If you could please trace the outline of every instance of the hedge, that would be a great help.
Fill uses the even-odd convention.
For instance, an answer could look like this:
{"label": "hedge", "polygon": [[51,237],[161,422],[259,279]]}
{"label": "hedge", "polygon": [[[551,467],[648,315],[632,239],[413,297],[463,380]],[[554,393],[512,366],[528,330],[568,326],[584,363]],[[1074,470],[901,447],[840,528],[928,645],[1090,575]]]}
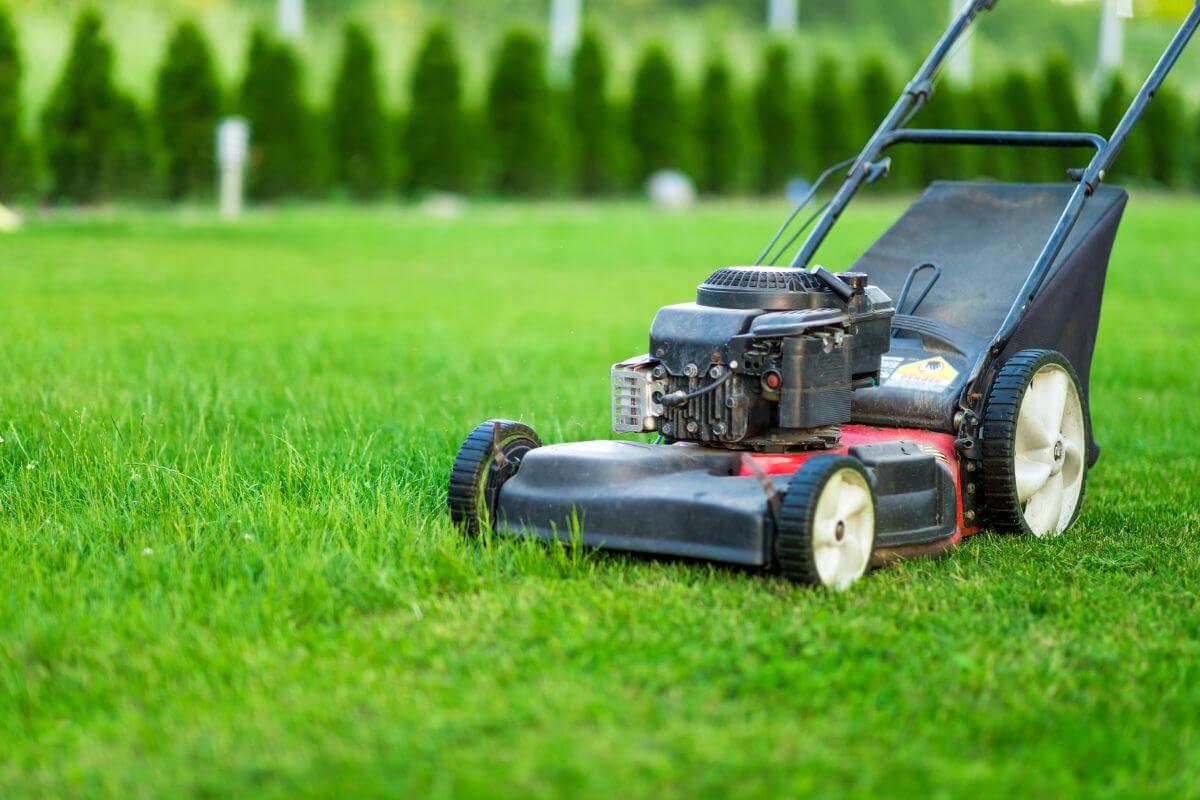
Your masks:
{"label": "hedge", "polygon": [[[465,102],[463,69],[452,30],[443,24],[430,27],[415,57],[408,84],[394,110],[382,93],[374,40],[362,25],[346,26],[340,64],[323,109],[308,107],[301,61],[296,51],[257,28],[251,33],[245,71],[227,108],[208,43],[195,23],[182,22],[167,41],[150,107],[142,108],[113,82],[113,54],[97,9],[78,15],[68,56],[40,119],[39,137],[25,138],[22,127],[20,46],[10,17],[0,6],[0,199],[9,200],[40,188],[47,200],[89,203],[108,199],[207,195],[213,184],[214,125],[225,110],[245,114],[253,128],[249,186],[252,199],[267,201],[294,196],[327,196],[334,186],[353,198],[373,198],[394,185],[409,194],[431,191],[470,192],[482,189],[502,195],[599,194],[639,188],[650,173],[667,168],[688,171],[706,195],[734,194],[746,188],[777,194],[791,178],[812,178],[827,165],[854,155],[894,102],[903,81],[882,61],[872,57],[856,68],[824,56],[803,73],[784,42],[770,41],[751,86],[740,86],[717,44],[710,50],[694,83],[680,83],[670,52],[657,42],[642,50],[628,86],[610,86],[610,58],[597,30],[585,30],[566,87],[548,86],[544,45],[532,31],[505,32],[494,55],[480,107]],[[1080,101],[1078,77],[1062,54],[1053,54],[1033,73],[1017,70],[969,88],[938,82],[933,103],[912,120],[916,127],[1070,129],[1090,128],[1090,106]],[[1200,186],[1200,125],[1175,86],[1161,90],[1113,169],[1114,179],[1165,187]],[[895,150],[893,176],[880,189],[903,189],[945,178],[984,176],[1009,180],[1063,180],[1063,168],[1081,164],[1087,153],[911,147]],[[1094,103],[1101,134],[1112,132],[1134,93],[1118,75],[1105,85]]]}

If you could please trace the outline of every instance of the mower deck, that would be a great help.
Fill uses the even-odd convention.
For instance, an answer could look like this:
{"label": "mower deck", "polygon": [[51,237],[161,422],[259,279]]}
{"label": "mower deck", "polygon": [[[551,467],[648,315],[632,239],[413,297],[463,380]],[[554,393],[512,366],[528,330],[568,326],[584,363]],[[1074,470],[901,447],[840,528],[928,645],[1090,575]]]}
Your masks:
{"label": "mower deck", "polygon": [[775,521],[763,476],[778,498],[786,491],[791,476],[813,457],[834,454],[850,455],[862,462],[871,476],[876,497],[877,551],[954,543],[971,531],[963,524],[958,472],[952,436],[917,430],[845,426],[839,449],[780,455],[752,454],[693,445],[655,445],[617,441],[597,441],[548,446],[528,452],[517,475],[502,486],[497,503],[498,528],[507,533],[568,541],[576,531],[585,545],[623,551],[709,560],[761,568],[772,564]]}

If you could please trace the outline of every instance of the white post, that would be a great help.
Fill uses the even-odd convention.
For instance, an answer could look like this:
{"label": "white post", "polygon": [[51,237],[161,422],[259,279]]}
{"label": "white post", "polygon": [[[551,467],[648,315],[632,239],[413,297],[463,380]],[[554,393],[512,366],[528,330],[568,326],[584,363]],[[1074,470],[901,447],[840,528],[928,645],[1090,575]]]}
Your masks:
{"label": "white post", "polygon": [[550,14],[550,39],[549,43],[550,73],[553,80],[560,82],[564,81],[569,77],[571,60],[578,45],[582,20],[582,0],[552,0]]}
{"label": "white post", "polygon": [[283,38],[289,40],[298,40],[303,37],[305,26],[305,0],[278,0],[278,20],[280,33]]}
{"label": "white post", "polygon": [[770,32],[776,34],[789,34],[796,30],[799,11],[799,0],[769,0],[767,25]]}
{"label": "white post", "polygon": [[1100,84],[1122,65],[1123,58],[1123,41],[1124,35],[1122,17],[1131,16],[1131,4],[1125,0],[1104,0],[1102,10],[1095,78],[1096,83]]}
{"label": "white post", "polygon": [[244,174],[249,152],[250,130],[248,122],[242,117],[226,117],[219,121],[217,129],[216,153],[219,170],[219,191],[220,215],[224,220],[235,220],[241,216],[244,190]]}
{"label": "white post", "polygon": [[[964,86],[969,85],[973,79],[974,48],[972,35],[975,31],[969,31],[961,40],[951,59],[946,64],[946,75],[951,81]],[[950,13],[952,20],[973,0],[950,0]]]}

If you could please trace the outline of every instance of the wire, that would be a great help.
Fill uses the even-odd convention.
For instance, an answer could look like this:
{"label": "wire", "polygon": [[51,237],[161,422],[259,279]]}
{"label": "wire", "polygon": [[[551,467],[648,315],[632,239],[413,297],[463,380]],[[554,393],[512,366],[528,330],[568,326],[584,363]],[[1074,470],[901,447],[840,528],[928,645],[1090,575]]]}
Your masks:
{"label": "wire", "polygon": [[[765,260],[803,209],[811,201],[827,178],[836,171],[848,167],[854,163],[858,156],[846,160],[830,166],[820,175],[775,234],[767,246],[755,261],[754,266],[761,266]],[[779,259],[778,253],[772,261]]]}
{"label": "wire", "polygon": [[777,251],[768,264],[770,266],[775,266],[780,258],[792,248],[800,238],[817,219],[825,213],[832,204],[832,199],[824,203],[819,207],[816,210],[779,250]]}
{"label": "wire", "polygon": [[680,391],[675,392],[662,398],[662,405],[673,408],[681,406],[695,399],[711,392],[718,388],[728,381],[734,375],[733,370],[727,368],[722,376],[710,384],[697,390],[687,393]]}

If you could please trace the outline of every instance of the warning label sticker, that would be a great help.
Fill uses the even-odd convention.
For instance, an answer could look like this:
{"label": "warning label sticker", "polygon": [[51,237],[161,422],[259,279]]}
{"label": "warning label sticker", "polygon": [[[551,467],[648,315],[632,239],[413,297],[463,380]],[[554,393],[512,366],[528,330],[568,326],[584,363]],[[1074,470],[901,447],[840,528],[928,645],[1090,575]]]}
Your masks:
{"label": "warning label sticker", "polygon": [[888,386],[919,391],[940,392],[953,382],[959,372],[942,357],[932,358],[893,365],[889,364],[885,366],[882,382]]}

